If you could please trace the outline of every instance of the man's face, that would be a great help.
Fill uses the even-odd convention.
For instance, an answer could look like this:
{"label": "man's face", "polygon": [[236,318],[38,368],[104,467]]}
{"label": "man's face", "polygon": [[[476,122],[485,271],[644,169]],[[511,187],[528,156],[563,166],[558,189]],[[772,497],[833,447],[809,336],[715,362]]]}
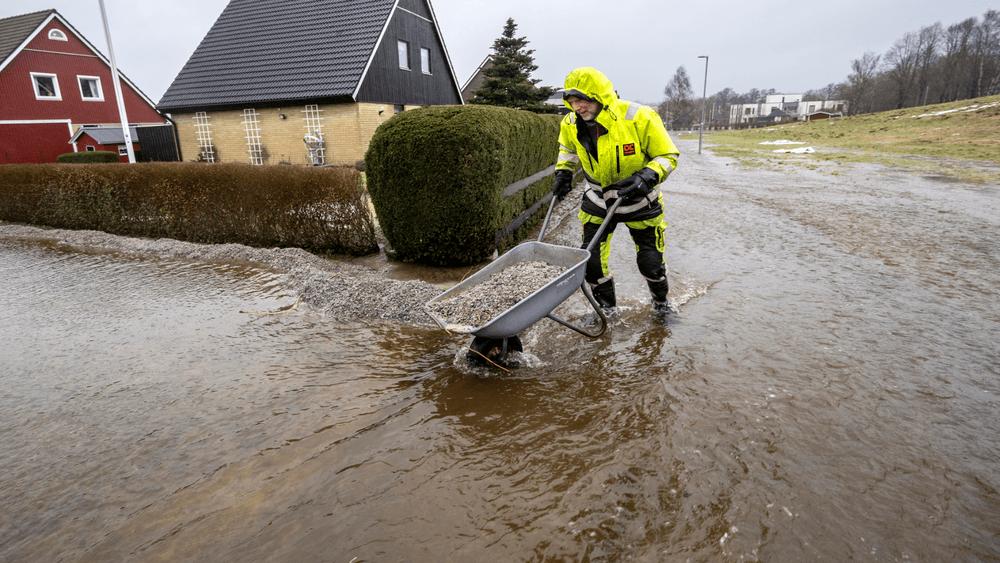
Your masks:
{"label": "man's face", "polygon": [[593,120],[599,112],[601,108],[601,104],[595,101],[590,101],[579,98],[575,96],[569,96],[567,100],[574,112],[575,112],[579,115],[581,119],[588,120]]}

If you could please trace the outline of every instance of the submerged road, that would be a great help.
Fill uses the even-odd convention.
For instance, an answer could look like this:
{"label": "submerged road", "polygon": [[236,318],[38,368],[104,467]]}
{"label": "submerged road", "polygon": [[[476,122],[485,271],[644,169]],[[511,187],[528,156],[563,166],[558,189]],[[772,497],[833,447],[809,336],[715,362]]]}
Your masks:
{"label": "submerged road", "polygon": [[[442,330],[377,322],[337,322],[304,309],[269,316],[239,312],[287,309],[295,300],[277,274],[249,266],[135,258],[117,253],[73,251],[39,242],[0,238],[0,421],[0,561],[714,561],[1000,561],[1000,377],[1000,186],[944,182],[874,165],[748,171],[682,140],[680,167],[665,185],[671,294],[680,311],[665,321],[652,313],[625,229],[616,234],[612,259],[621,304],[606,335],[594,342],[545,319],[521,335],[526,351],[511,372],[467,367],[462,348]],[[545,240],[577,246],[580,234],[571,213]],[[561,317],[588,323],[588,305],[577,294],[557,310]]]}

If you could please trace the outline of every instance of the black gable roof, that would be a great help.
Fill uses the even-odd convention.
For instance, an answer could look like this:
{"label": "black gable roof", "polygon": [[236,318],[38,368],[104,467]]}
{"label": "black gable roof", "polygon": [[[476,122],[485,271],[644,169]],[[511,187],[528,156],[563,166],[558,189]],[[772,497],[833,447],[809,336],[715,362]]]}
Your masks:
{"label": "black gable roof", "polygon": [[55,10],[52,9],[0,19],[0,64],[9,57],[25,39],[35,31]]}
{"label": "black gable roof", "polygon": [[393,8],[394,0],[231,0],[161,99],[157,108],[163,112],[252,104],[263,105],[289,101],[350,99],[362,77]]}

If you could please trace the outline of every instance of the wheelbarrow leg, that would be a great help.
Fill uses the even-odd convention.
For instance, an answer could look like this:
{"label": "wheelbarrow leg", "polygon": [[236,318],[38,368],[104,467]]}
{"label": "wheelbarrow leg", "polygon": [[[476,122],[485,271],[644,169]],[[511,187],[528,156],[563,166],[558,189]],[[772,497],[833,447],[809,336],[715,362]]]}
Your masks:
{"label": "wheelbarrow leg", "polygon": [[501,338],[497,338],[475,337],[470,345],[471,351],[467,353],[466,358],[469,363],[475,365],[488,365],[492,362],[502,366],[508,353],[512,351],[523,352],[523,347],[521,341],[517,335]]}

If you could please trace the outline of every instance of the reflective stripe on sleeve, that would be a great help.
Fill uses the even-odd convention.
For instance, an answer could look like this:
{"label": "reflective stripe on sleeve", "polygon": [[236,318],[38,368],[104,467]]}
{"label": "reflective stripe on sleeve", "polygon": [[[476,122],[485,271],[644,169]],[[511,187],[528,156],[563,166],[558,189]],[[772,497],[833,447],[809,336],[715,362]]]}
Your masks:
{"label": "reflective stripe on sleeve", "polygon": [[566,153],[560,152],[557,158],[557,163],[562,162],[568,162],[576,164],[580,164],[580,159],[576,154],[572,153]]}
{"label": "reflective stripe on sleeve", "polygon": [[[666,170],[666,173],[668,176],[673,169],[673,166],[670,160],[664,157],[656,157],[651,160],[660,165]],[[679,155],[670,155],[676,157]],[[666,179],[665,176],[661,181]]]}
{"label": "reflective stripe on sleeve", "polygon": [[636,103],[630,103],[629,107],[625,114],[625,120],[634,120],[635,117],[638,111],[641,106]]}

